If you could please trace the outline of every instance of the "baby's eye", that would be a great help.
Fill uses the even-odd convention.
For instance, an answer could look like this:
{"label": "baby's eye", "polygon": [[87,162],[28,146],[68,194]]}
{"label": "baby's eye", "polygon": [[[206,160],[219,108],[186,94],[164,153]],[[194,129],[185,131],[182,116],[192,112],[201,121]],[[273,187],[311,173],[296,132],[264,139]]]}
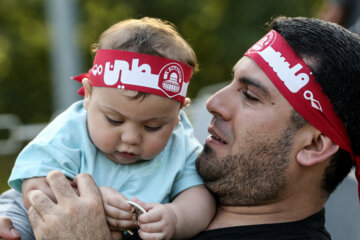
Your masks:
{"label": "baby's eye", "polygon": [[106,118],[111,124],[116,125],[121,125],[123,122],[124,121],[118,120],[113,119],[108,116],[106,116]]}
{"label": "baby's eye", "polygon": [[145,130],[152,132],[154,132],[159,130],[163,127],[161,126],[144,126]]}

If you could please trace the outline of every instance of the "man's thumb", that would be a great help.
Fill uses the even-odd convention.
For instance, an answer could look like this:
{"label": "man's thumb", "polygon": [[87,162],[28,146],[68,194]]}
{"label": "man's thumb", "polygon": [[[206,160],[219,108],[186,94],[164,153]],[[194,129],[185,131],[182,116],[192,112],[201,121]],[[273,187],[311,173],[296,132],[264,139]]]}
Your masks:
{"label": "man's thumb", "polygon": [[0,217],[0,239],[7,240],[17,240],[21,239],[21,238],[20,234],[16,231],[10,219],[6,217]]}

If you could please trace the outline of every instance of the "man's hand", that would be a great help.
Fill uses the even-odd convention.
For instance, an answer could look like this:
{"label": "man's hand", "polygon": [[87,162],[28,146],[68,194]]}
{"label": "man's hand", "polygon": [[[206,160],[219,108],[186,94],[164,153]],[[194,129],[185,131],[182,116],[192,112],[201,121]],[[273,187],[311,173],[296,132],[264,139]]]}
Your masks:
{"label": "man's hand", "polygon": [[74,178],[73,185],[77,187],[79,192],[78,195],[60,171],[52,171],[47,175],[46,180],[55,196],[58,202],[55,203],[39,190],[30,191],[27,196],[30,202],[31,206],[29,210],[29,217],[36,239],[97,239],[111,239],[110,231],[107,225],[101,196],[97,186],[89,174],[80,174]]}
{"label": "man's hand", "polygon": [[20,238],[20,234],[15,230],[11,221],[9,218],[1,216],[0,219],[0,239],[9,240],[19,240]]}

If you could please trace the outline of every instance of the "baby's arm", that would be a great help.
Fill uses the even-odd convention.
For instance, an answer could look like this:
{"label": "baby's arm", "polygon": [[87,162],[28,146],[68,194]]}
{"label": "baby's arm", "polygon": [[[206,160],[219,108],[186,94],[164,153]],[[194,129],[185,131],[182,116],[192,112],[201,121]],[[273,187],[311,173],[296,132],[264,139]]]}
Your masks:
{"label": "baby's arm", "polygon": [[27,195],[30,191],[35,190],[39,190],[46,194],[52,201],[56,202],[56,199],[45,179],[45,177],[36,177],[32,178],[29,178],[24,180],[22,184],[22,193],[24,205],[28,211],[31,206],[30,202],[28,200]]}
{"label": "baby's arm", "polygon": [[143,239],[184,239],[189,238],[206,229],[206,228],[214,216],[215,215],[216,207],[215,201],[213,197],[203,185],[199,185],[188,189],[179,194],[171,203],[163,205],[157,204],[143,204],[148,213],[140,215],[138,219],[140,229],[139,232],[139,236]]}
{"label": "baby's arm", "polygon": [[[24,205],[27,210],[31,207],[31,205],[28,200],[27,198],[27,194],[32,190],[39,190],[46,194],[52,201],[56,203],[57,201],[50,187],[47,182],[46,183],[45,177],[36,177],[32,178],[29,178],[24,180],[22,184],[22,193]],[[78,193],[77,187],[73,187],[74,191]],[[68,179],[68,180],[72,186],[72,180]]]}
{"label": "baby's arm", "polygon": [[172,202],[168,204],[172,209],[175,213],[177,217],[177,223],[176,227],[175,238],[180,239],[188,238],[197,234],[205,230],[215,215],[216,209],[216,205],[215,200],[211,194],[204,185],[199,185],[186,190],[178,195]]}

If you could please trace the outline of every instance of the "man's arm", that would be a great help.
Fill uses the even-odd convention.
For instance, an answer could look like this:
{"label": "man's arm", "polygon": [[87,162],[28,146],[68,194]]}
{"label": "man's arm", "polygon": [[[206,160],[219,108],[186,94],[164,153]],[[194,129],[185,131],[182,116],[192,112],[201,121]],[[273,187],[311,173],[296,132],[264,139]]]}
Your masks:
{"label": "man's arm", "polygon": [[31,205],[29,212],[29,217],[36,239],[111,239],[110,232],[106,222],[101,196],[97,186],[90,175],[86,174],[80,174],[74,178],[74,184],[78,189],[79,195],[73,190],[70,184],[62,173],[58,171],[52,171],[47,175],[46,180],[50,187],[58,203],[55,203],[45,194],[38,190],[30,191],[27,196]]}

